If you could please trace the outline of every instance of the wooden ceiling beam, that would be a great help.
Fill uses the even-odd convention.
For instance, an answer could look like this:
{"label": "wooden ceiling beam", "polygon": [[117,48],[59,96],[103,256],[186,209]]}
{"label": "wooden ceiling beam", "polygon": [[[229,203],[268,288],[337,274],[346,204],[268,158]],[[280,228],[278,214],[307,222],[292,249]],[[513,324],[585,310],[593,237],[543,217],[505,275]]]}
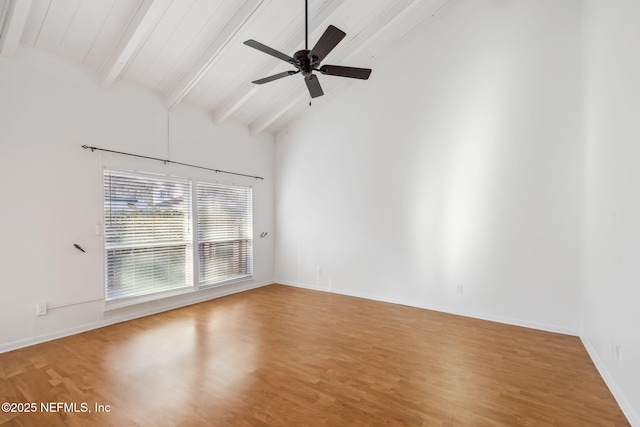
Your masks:
{"label": "wooden ceiling beam", "polygon": [[165,106],[169,109],[171,109],[185,98],[202,79],[211,68],[221,57],[230,45],[236,42],[242,29],[249,25],[255,18],[258,14],[257,12],[261,6],[269,4],[271,0],[246,0],[242,4],[236,11],[224,27],[192,67],[187,71],[183,77],[169,93],[165,100]]}
{"label": "wooden ceiling beam", "polygon": [[[219,124],[227,119],[244,104],[256,93],[258,86],[247,81],[241,85],[239,89],[231,97],[226,99],[221,105],[212,112],[214,123]],[[324,25],[331,16],[346,0],[327,0],[314,15],[310,18],[311,25],[308,33],[312,33],[318,28]],[[287,41],[282,49],[277,49],[283,52],[293,52],[300,44],[304,39],[305,34],[303,29],[298,29]],[[281,69],[281,64],[277,63],[270,59],[265,59],[263,65],[255,75],[259,77],[266,76],[274,74]]]}
{"label": "wooden ceiling beam", "polygon": [[126,66],[136,53],[140,47],[147,39],[150,34],[163,16],[171,4],[171,0],[143,0],[133,17],[120,38],[116,46],[102,68],[100,74],[100,85],[107,90],[120,76]]}
{"label": "wooden ceiling beam", "polygon": [[4,18],[4,23],[0,29],[0,55],[10,58],[15,56],[18,47],[22,36],[32,3],[32,0],[9,0]]}

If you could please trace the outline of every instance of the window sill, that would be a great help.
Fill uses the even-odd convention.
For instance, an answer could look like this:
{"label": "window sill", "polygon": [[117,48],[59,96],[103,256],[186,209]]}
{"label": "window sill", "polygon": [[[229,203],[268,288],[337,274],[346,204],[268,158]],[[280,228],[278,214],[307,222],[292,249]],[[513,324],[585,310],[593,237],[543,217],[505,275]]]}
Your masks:
{"label": "window sill", "polygon": [[211,284],[200,284],[199,289],[200,290],[210,289],[224,286],[231,285],[236,283],[245,282],[253,279],[253,275],[247,276],[241,276],[224,281],[220,282],[216,282]]}
{"label": "window sill", "polygon": [[107,301],[104,308],[104,312],[107,312],[132,307],[144,304],[162,301],[179,296],[194,294],[240,283],[247,282],[253,280],[253,275],[249,276],[245,276],[209,285],[202,285],[197,288],[190,287],[184,287],[168,291],[161,292],[137,297],[125,298],[118,300]]}
{"label": "window sill", "polygon": [[110,311],[142,304],[162,300],[173,297],[197,292],[198,291],[191,287],[183,287],[177,289],[139,296],[119,299],[118,300],[106,301],[104,311]]}

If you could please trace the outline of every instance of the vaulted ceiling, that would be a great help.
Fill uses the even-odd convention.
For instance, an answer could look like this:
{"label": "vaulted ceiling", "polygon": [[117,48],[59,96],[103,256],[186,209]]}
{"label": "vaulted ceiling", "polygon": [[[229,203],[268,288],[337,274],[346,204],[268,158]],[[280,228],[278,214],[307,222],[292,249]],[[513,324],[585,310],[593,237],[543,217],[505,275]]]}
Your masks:
{"label": "vaulted ceiling", "polygon": [[[217,124],[231,117],[246,124],[252,133],[280,131],[295,119],[309,113],[309,95],[302,76],[296,75],[258,86],[250,81],[292,69],[292,65],[243,45],[244,40],[253,39],[289,55],[304,48],[305,0],[0,0],[0,47],[2,56],[12,58],[21,47],[34,48],[83,66],[99,75],[99,84],[106,90],[122,80],[147,88],[162,97],[168,110],[183,102],[208,110]],[[371,68],[372,60],[397,44],[407,33],[430,17],[450,0],[309,0],[309,49],[318,40],[330,23],[348,34],[322,63]],[[319,75],[325,96],[313,100],[315,107],[340,94],[349,84],[368,84],[364,81]]]}

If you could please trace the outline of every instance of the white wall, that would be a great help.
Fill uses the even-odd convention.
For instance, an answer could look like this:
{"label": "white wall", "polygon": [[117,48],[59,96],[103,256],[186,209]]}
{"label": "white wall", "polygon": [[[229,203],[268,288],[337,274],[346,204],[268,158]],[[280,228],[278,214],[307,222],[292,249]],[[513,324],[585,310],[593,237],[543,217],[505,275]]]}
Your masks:
{"label": "white wall", "polygon": [[[577,334],[579,330],[579,245],[581,197],[580,84],[580,1],[479,1],[452,0],[435,18],[420,26],[383,61],[376,62],[369,82],[355,82],[343,96],[324,106],[309,118],[276,138],[277,199],[276,204],[276,278],[279,282],[460,313],[534,327]],[[463,285],[463,295],[457,293],[458,285]]]}
{"label": "white wall", "polygon": [[[101,164],[126,160],[89,152],[80,147],[84,144],[266,177],[264,181],[244,180],[226,175],[217,176],[220,181],[246,183],[254,186],[254,218],[256,235],[265,230],[273,236],[274,216],[274,156],[273,137],[266,135],[252,137],[245,126],[237,124],[214,126],[208,113],[183,105],[170,113],[170,144],[167,131],[168,114],[160,98],[146,91],[119,81],[110,92],[100,88],[95,74],[29,49],[20,48],[15,59],[0,58],[0,166],[2,234],[0,280],[0,351],[120,320],[150,313],[246,288],[274,282],[273,240],[256,238],[254,248],[254,279],[248,282],[143,305],[131,309],[104,313],[104,301],[99,301],[51,310],[46,316],[36,317],[33,310],[37,301],[57,305],[103,298],[103,260],[102,237],[94,233],[95,226],[102,221]],[[163,168],[174,173],[185,173],[186,169],[140,160],[133,164],[141,170]],[[73,242],[82,245],[88,253],[82,254],[73,247]]]}
{"label": "white wall", "polygon": [[[640,426],[640,309],[640,224],[637,220],[640,216],[640,129],[638,125],[640,114],[640,58],[637,53],[640,45],[640,28],[636,19],[640,14],[640,2],[625,0],[600,1],[587,0],[584,7],[585,99],[585,201],[582,304],[583,339],[593,358],[632,424]],[[615,355],[615,345],[620,345],[620,360]]]}

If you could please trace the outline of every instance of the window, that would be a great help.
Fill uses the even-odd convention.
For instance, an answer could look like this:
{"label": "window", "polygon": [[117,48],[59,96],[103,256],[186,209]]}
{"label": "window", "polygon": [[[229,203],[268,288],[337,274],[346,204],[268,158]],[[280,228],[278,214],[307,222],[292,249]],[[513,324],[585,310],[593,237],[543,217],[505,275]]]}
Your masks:
{"label": "window", "polygon": [[[252,277],[253,270],[252,245],[252,187],[197,182],[194,201],[191,179],[146,173],[104,170],[105,271],[105,300],[113,302],[131,298],[148,300],[166,296],[166,291],[171,293],[194,290],[193,272],[198,271],[198,287],[220,285],[230,281]],[[196,233],[192,232],[193,222],[192,212],[197,212]],[[197,245],[197,262],[194,266],[194,244]]]}
{"label": "window", "polygon": [[201,182],[197,184],[199,275],[200,285],[205,286],[250,276],[252,275],[252,189],[248,187],[241,187]]}
{"label": "window", "polygon": [[191,181],[184,179],[175,179],[148,174],[105,171],[104,176],[106,285],[106,301],[150,294],[192,286]]}

